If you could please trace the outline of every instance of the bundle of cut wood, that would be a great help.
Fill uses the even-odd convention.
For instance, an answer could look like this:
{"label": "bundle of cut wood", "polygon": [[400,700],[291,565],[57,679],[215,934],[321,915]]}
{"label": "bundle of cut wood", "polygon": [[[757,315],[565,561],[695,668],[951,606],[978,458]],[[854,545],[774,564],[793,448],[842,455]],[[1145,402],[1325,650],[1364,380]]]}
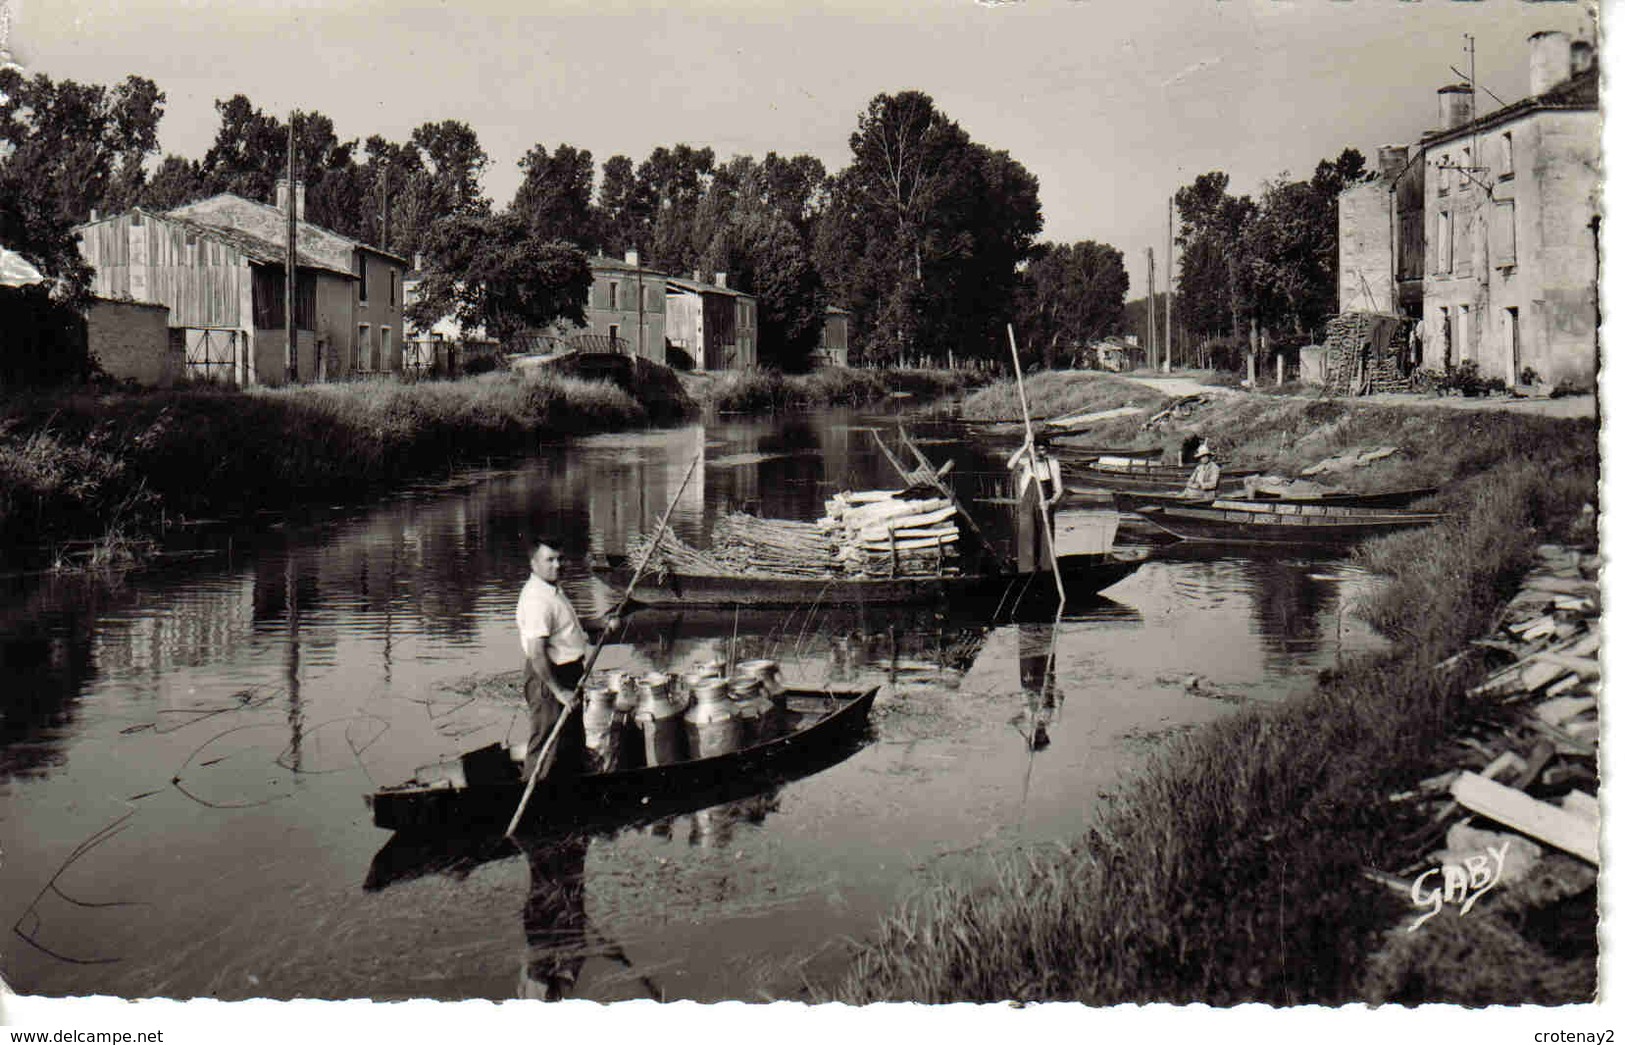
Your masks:
{"label": "bundle of cut wood", "polygon": [[[706,552],[692,547],[667,528],[662,533],[658,546],[648,560],[649,567],[657,576],[669,572],[692,574],[723,575],[732,572],[728,565]],[[647,535],[637,534],[629,539],[627,544],[628,560],[634,564],[643,562],[651,543]]]}
{"label": "bundle of cut wood", "polygon": [[869,577],[946,576],[960,573],[960,533],[954,506],[946,497],[912,497],[912,491],[845,491],[826,502],[826,515],[818,523],[832,538],[837,547],[836,556],[848,573]]}

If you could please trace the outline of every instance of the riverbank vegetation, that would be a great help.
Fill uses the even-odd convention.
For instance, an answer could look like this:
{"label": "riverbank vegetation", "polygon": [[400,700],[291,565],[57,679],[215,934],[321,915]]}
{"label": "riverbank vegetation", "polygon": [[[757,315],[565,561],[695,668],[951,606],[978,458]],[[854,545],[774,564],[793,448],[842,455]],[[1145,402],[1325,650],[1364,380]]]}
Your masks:
{"label": "riverbank vegetation", "polygon": [[[91,561],[125,558],[179,519],[238,516],[332,498],[351,500],[476,459],[531,450],[542,439],[647,424],[652,408],[613,384],[542,372],[528,375],[501,373],[457,382],[367,382],[233,392],[201,388],[159,393],[60,393],[10,397],[0,404],[0,545],[8,549],[8,567],[56,557],[63,545],[90,540],[82,554]],[[664,397],[653,409],[670,411]]]}
{"label": "riverbank vegetation", "polygon": [[[1156,408],[1167,399],[1166,395],[1143,385],[1101,371],[1041,371],[1022,379],[1032,419],[1057,419],[1068,415],[1109,410],[1125,406]],[[1013,378],[999,380],[967,397],[962,407],[961,417],[980,420],[1019,420],[1023,417],[1020,392]]]}
{"label": "riverbank vegetation", "polygon": [[[1326,672],[1312,690],[1281,707],[1247,710],[1171,741],[1136,775],[1103,800],[1084,836],[1066,849],[1006,857],[990,883],[931,885],[886,919],[824,996],[839,1001],[1077,1000],[1095,1004],[1138,1002],[1329,1004],[1366,1000],[1365,966],[1378,938],[1406,912],[1401,900],[1361,876],[1396,851],[1415,824],[1392,812],[1386,796],[1446,767],[1438,761],[1446,739],[1472,717],[1493,714],[1464,700],[1481,669],[1435,669],[1485,630],[1544,540],[1595,541],[1586,506],[1597,498],[1597,432],[1590,422],[1424,409],[1372,408],[1347,403],[1241,397],[1191,420],[1237,460],[1286,471],[1355,445],[1393,445],[1401,452],[1369,469],[1387,485],[1446,483],[1436,505],[1452,513],[1444,524],[1366,544],[1357,560],[1392,579],[1361,611],[1394,644],[1390,651]],[[1588,1000],[1595,981],[1565,983],[1556,998],[1538,968],[1507,969],[1507,999]]]}
{"label": "riverbank vegetation", "polygon": [[686,386],[691,394],[704,405],[726,413],[763,413],[786,409],[860,405],[907,397],[922,402],[958,396],[987,379],[984,371],[938,368],[905,368],[863,369],[828,367],[797,375],[758,369],[687,379]]}

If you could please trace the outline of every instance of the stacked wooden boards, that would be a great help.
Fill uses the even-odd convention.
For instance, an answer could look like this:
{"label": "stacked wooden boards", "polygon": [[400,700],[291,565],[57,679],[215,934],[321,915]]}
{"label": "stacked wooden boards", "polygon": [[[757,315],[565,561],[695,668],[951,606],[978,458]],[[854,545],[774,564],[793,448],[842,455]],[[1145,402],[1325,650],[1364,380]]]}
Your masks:
{"label": "stacked wooden boards", "polygon": [[929,576],[958,575],[961,571],[959,550],[960,534],[955,506],[946,498],[906,498],[898,492],[879,490],[840,493],[826,502],[826,514],[817,524],[837,547],[836,557],[848,575],[874,577]]}

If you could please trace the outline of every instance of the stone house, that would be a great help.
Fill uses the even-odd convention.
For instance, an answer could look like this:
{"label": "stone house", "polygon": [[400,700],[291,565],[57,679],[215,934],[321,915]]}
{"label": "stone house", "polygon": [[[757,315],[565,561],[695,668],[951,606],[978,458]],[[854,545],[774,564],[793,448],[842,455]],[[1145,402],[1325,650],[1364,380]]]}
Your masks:
{"label": "stone house", "polygon": [[753,296],[727,286],[727,273],[716,273],[713,282],[706,283],[697,271],[691,279],[668,277],[665,282],[666,308],[666,344],[671,355],[681,352],[694,369],[703,371],[740,370],[757,365],[757,302]]}
{"label": "stone house", "polygon": [[1415,147],[1384,147],[1377,181],[1350,188],[1339,199],[1339,292],[1341,309],[1399,312],[1422,323],[1422,365],[1435,370],[1472,360],[1483,374],[1519,384],[1529,375],[1549,383],[1593,384],[1598,360],[1598,237],[1600,218],[1601,117],[1598,104],[1598,72],[1591,43],[1544,31],[1529,38],[1530,94],[1525,100],[1474,117],[1471,88],[1456,83],[1439,90],[1439,128],[1422,135]]}

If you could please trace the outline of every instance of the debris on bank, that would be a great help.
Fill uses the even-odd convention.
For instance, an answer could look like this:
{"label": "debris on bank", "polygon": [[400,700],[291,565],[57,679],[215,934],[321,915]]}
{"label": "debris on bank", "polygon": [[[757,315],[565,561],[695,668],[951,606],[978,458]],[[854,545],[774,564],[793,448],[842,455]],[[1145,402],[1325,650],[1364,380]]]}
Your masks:
{"label": "debris on bank", "polygon": [[1499,665],[1467,693],[1473,701],[1496,701],[1511,713],[1497,735],[1463,735],[1455,761],[1461,768],[1419,782],[1414,788],[1390,796],[1391,803],[1411,805],[1426,822],[1395,856],[1397,874],[1369,868],[1365,876],[1402,894],[1413,909],[1387,937],[1368,970],[1368,1001],[1453,1001],[1466,1004],[1583,1002],[1595,994],[1597,945],[1598,767],[1601,601],[1597,555],[1551,544],[1538,548],[1541,561],[1503,611],[1492,634],[1434,668],[1451,672],[1475,656],[1495,658]]}

